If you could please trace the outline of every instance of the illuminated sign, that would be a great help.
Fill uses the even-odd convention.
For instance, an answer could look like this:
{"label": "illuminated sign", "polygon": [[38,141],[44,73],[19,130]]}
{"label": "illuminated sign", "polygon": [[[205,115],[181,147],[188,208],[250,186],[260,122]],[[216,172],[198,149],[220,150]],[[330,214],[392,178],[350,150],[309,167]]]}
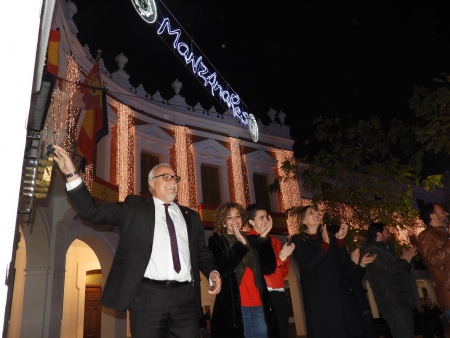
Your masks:
{"label": "illuminated sign", "polygon": [[248,128],[253,141],[256,142],[258,141],[259,133],[257,122],[253,114],[249,114],[249,119]]}
{"label": "illuminated sign", "polygon": [[[191,68],[194,75],[201,79],[204,86],[210,90],[212,96],[218,96],[241,122],[247,126],[253,141],[257,143],[259,135],[257,123],[253,115],[241,110],[239,104],[241,103],[239,95],[224,88],[224,86],[220,83],[216,72],[211,72],[203,60],[203,55],[196,56],[188,44],[180,40],[181,34],[181,29],[172,29],[168,18],[164,18],[161,22],[157,32],[159,36],[167,36],[173,38],[173,48],[185,62],[186,66]],[[151,23],[156,20],[156,7],[154,7],[154,0],[141,1],[133,0],[132,1],[138,13],[146,22]],[[143,17],[148,11],[155,12],[151,19],[154,21],[147,20],[148,16]]]}
{"label": "illuminated sign", "polygon": [[131,0],[132,4],[133,2],[134,7],[140,16],[148,23],[152,23],[156,21],[157,16],[157,12],[154,0]]}

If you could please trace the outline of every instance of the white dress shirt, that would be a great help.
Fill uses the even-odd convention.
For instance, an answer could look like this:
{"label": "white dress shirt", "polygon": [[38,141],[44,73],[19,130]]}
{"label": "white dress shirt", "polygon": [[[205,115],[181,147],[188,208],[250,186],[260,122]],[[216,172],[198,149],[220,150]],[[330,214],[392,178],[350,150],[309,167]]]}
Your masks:
{"label": "white dress shirt", "polygon": [[176,273],[173,267],[172,253],[171,250],[170,237],[166,221],[164,202],[153,196],[155,207],[155,227],[152,252],[151,257],[144,276],[151,279],[160,280],[192,281],[190,270],[191,266],[187,230],[186,223],[181,211],[176,203],[172,202],[168,209],[170,216],[173,221],[177,238],[178,250],[181,266],[180,272]]}

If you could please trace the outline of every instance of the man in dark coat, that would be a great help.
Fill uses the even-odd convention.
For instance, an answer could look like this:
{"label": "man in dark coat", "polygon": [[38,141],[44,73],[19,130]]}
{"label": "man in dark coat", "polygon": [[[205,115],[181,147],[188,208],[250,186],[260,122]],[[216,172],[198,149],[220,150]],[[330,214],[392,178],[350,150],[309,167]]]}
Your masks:
{"label": "man in dark coat", "polygon": [[[67,194],[76,207],[81,216],[94,223],[118,225],[120,237],[113,263],[104,289],[101,301],[104,306],[118,310],[130,309],[130,325],[133,338],[154,337],[162,338],[171,336],[184,337],[199,337],[199,319],[201,315],[200,284],[199,269],[208,277],[215,287],[209,293],[218,294],[221,288],[221,280],[213,257],[205,242],[203,226],[197,212],[173,202],[177,195],[179,178],[169,164],[161,164],[153,168],[149,174],[149,188],[154,198],[148,199],[137,196],[128,196],[123,203],[100,203],[94,200],[82,182],[69,155],[61,147],[55,146],[55,160],[67,180]],[[170,232],[173,227],[175,234]]]}
{"label": "man in dark coat", "polygon": [[377,255],[375,260],[367,266],[366,276],[373,291],[375,300],[379,311],[381,315],[386,321],[394,338],[412,338],[414,335],[414,328],[412,310],[414,306],[414,296],[409,274],[411,267],[411,260],[417,252],[416,248],[405,249],[401,257],[396,254],[393,245],[390,244],[390,235],[387,227],[382,223],[373,223],[368,227],[367,243],[361,250],[363,255],[368,253]]}

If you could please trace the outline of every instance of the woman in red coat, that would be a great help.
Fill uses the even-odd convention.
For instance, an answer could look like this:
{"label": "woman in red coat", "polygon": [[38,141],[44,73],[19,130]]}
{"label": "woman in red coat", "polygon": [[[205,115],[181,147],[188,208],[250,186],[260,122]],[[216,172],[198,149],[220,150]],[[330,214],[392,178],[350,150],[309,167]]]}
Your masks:
{"label": "woman in red coat", "polygon": [[211,337],[216,338],[220,337],[263,338],[267,338],[267,324],[270,314],[269,296],[263,275],[273,273],[276,267],[276,262],[270,241],[267,236],[272,226],[267,226],[261,232],[259,236],[255,235],[244,236],[241,232],[242,225],[246,223],[247,219],[245,210],[237,203],[229,202],[220,206],[216,211],[214,219],[214,233],[209,240],[209,246],[218,265],[222,280],[222,290],[216,297],[211,322]]}

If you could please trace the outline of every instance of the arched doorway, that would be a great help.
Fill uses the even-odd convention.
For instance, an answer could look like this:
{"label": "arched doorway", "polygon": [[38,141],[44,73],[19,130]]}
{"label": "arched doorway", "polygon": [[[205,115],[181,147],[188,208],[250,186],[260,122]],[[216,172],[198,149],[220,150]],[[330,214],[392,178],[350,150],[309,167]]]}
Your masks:
{"label": "arched doorway", "polygon": [[[91,310],[96,311],[97,316],[101,317],[101,308],[99,303],[95,306],[95,301],[91,302],[90,298],[88,327],[85,327],[85,320],[86,292],[88,291],[88,298],[98,297],[101,292],[102,278],[100,264],[98,258],[93,250],[84,242],[80,240],[74,240],[68,249],[66,255],[66,271],[64,289],[63,314],[61,324],[61,337],[74,338],[84,338],[85,328],[90,335],[93,332],[98,332],[98,336],[96,335],[90,337],[96,338],[100,337],[100,320],[92,321],[90,320],[92,316]],[[92,285],[97,287],[96,295],[92,294]]]}

